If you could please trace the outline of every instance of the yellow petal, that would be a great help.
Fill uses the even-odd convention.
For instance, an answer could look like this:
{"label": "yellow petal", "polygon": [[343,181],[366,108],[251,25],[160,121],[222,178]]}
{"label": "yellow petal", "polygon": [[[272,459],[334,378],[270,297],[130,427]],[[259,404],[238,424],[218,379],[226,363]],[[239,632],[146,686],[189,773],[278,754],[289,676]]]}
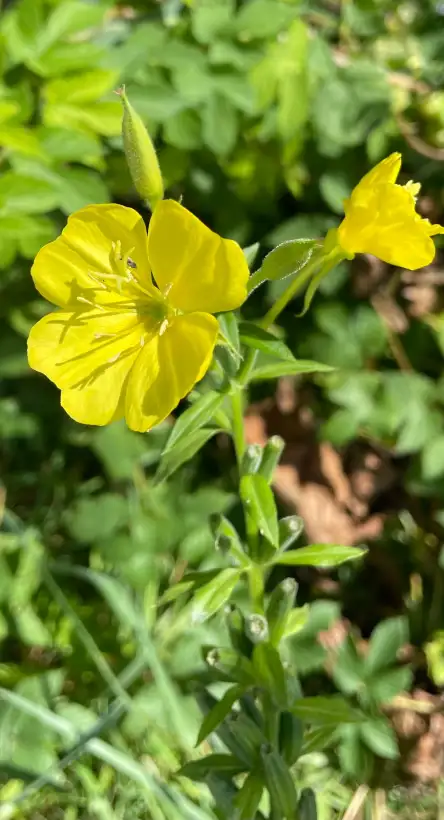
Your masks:
{"label": "yellow petal", "polygon": [[141,216],[131,208],[113,204],[87,206],[70,217],[60,237],[42,248],[37,255],[31,271],[37,290],[49,301],[61,307],[76,309],[89,302],[111,303],[122,298],[122,288],[117,285],[111,260],[113,251],[122,256],[129,255],[135,266],[131,265],[131,274],[143,287],[150,289],[151,283],[147,252],[147,241],[146,230]]}
{"label": "yellow petal", "polygon": [[350,207],[345,218],[338,229],[338,238],[341,246],[349,253],[370,253],[390,264],[414,270],[430,264],[435,254],[434,244],[430,237],[430,225],[416,213],[414,200],[409,192],[402,186],[389,183],[379,185],[374,188],[373,209],[357,206]]}
{"label": "yellow petal", "polygon": [[204,375],[210,364],[218,332],[218,324],[215,318],[206,313],[193,313],[176,317],[163,334],[156,337],[145,345],[130,374],[127,386],[125,415],[129,427],[134,430],[144,432],[165,419],[181,400]]}
{"label": "yellow petal", "polygon": [[393,153],[380,162],[363,177],[353,191],[350,199],[347,204],[347,210],[354,204],[363,206],[368,203],[373,197],[376,186],[387,183],[395,183],[401,167],[402,158],[400,153]]}
{"label": "yellow petal", "polygon": [[236,309],[247,297],[246,285],[249,275],[248,266],[241,248],[236,242],[222,238],[207,227],[196,217],[178,203],[171,200],[164,200],[156,206],[150,222],[148,236],[148,256],[155,280],[161,291],[168,294],[168,301],[175,307],[186,312],[201,311],[212,313]]}
{"label": "yellow petal", "polygon": [[62,405],[72,418],[84,424],[103,425],[124,414],[121,399],[127,376],[141,350],[140,342],[145,330],[135,313],[114,312],[108,310],[79,314],[62,311],[48,314],[32,328],[28,341],[28,360],[32,368],[43,373],[62,389]]}

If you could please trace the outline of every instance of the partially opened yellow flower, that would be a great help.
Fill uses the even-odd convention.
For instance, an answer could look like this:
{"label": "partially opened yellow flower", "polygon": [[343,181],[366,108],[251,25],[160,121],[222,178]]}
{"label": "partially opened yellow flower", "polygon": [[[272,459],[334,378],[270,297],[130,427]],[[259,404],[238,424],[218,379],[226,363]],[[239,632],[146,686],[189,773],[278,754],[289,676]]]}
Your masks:
{"label": "partially opened yellow flower", "polygon": [[421,184],[410,182],[403,186],[396,184],[401,165],[401,154],[393,153],[367,173],[353,191],[350,198],[344,203],[345,217],[337,232],[337,241],[346,254],[351,256],[357,253],[370,253],[391,264],[413,270],[429,265],[435,256],[435,248],[431,236],[444,233],[444,228],[439,225],[432,225],[427,219],[423,219],[415,210],[416,198]]}
{"label": "partially opened yellow flower", "polygon": [[249,270],[242,251],[235,241],[222,239],[177,202],[165,199],[155,207],[147,233],[142,219],[136,211],[118,204],[89,206],[72,215],[61,236],[38,252],[31,274],[39,293],[61,309],[47,315],[32,328],[28,342],[28,360],[32,368],[43,373],[61,389],[61,404],[71,417],[85,424],[103,425],[124,416],[131,429],[144,432],[164,419],[203,376],[209,367],[218,334],[218,323],[213,313],[236,309],[245,299]]}

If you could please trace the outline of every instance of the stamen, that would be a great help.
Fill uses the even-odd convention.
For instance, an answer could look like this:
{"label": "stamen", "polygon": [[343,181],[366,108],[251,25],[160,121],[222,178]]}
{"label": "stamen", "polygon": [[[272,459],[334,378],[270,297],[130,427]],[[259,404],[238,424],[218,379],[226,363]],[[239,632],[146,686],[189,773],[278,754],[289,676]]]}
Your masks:
{"label": "stamen", "polygon": [[77,296],[76,299],[78,301],[86,304],[90,306],[91,307],[96,308],[102,311],[106,310],[100,305],[87,299],[86,298],[81,296]]}
{"label": "stamen", "polygon": [[159,333],[160,337],[167,329],[168,327],[168,319],[164,319],[160,326]]}

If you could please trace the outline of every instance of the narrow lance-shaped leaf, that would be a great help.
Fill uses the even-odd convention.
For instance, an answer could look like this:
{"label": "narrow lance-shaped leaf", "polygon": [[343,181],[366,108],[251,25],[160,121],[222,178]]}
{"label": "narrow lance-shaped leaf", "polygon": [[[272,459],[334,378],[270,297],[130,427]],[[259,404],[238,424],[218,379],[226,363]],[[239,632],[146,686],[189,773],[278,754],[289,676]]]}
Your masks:
{"label": "narrow lance-shaped leaf", "polygon": [[191,459],[216,433],[221,432],[218,428],[213,428],[209,429],[199,429],[192,432],[183,439],[178,442],[164,453],[155,476],[155,483],[159,483],[165,480],[177,470],[183,464]]}
{"label": "narrow lance-shaped leaf", "polygon": [[273,546],[278,547],[279,541],[278,520],[276,506],[273,493],[266,480],[258,474],[242,476],[240,487],[240,494],[248,515],[253,519],[259,531]]}
{"label": "narrow lance-shaped leaf", "polygon": [[367,550],[359,548],[338,545],[318,544],[308,546],[278,554],[272,558],[272,563],[287,565],[304,565],[326,567],[331,567],[339,565],[347,561],[356,559],[364,556]]}
{"label": "narrow lance-shaped leaf", "polygon": [[251,322],[241,322],[239,329],[241,342],[247,346],[282,360],[293,363],[295,359],[292,353],[285,343],[269,332]]}
{"label": "narrow lance-shaped leaf", "polygon": [[179,441],[183,442],[185,438],[201,428],[211,420],[214,414],[223,402],[225,397],[223,393],[218,393],[214,391],[210,391],[200,397],[188,408],[182,414],[175,423],[166,445],[164,452],[165,456]]}
{"label": "narrow lance-shaped leaf", "polygon": [[210,733],[214,731],[225,718],[231,710],[234,704],[241,696],[245,690],[244,686],[237,684],[228,689],[223,696],[205,716],[199,732],[196,745],[198,745],[204,741]]}

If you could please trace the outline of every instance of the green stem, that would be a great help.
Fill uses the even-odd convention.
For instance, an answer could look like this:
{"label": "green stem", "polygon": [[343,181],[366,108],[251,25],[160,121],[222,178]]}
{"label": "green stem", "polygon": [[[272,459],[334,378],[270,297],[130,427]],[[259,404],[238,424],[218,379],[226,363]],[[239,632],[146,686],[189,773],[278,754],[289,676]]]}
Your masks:
{"label": "green stem", "polygon": [[308,283],[316,269],[323,260],[319,253],[314,253],[312,257],[295,278],[291,282],[284,292],[279,296],[265,316],[260,322],[261,327],[266,329],[272,324],[287,305],[302,288]]}
{"label": "green stem", "polygon": [[243,455],[246,447],[244,427],[243,410],[243,393],[241,385],[234,385],[231,393],[232,425],[233,440],[235,449],[238,466],[240,470]]}

